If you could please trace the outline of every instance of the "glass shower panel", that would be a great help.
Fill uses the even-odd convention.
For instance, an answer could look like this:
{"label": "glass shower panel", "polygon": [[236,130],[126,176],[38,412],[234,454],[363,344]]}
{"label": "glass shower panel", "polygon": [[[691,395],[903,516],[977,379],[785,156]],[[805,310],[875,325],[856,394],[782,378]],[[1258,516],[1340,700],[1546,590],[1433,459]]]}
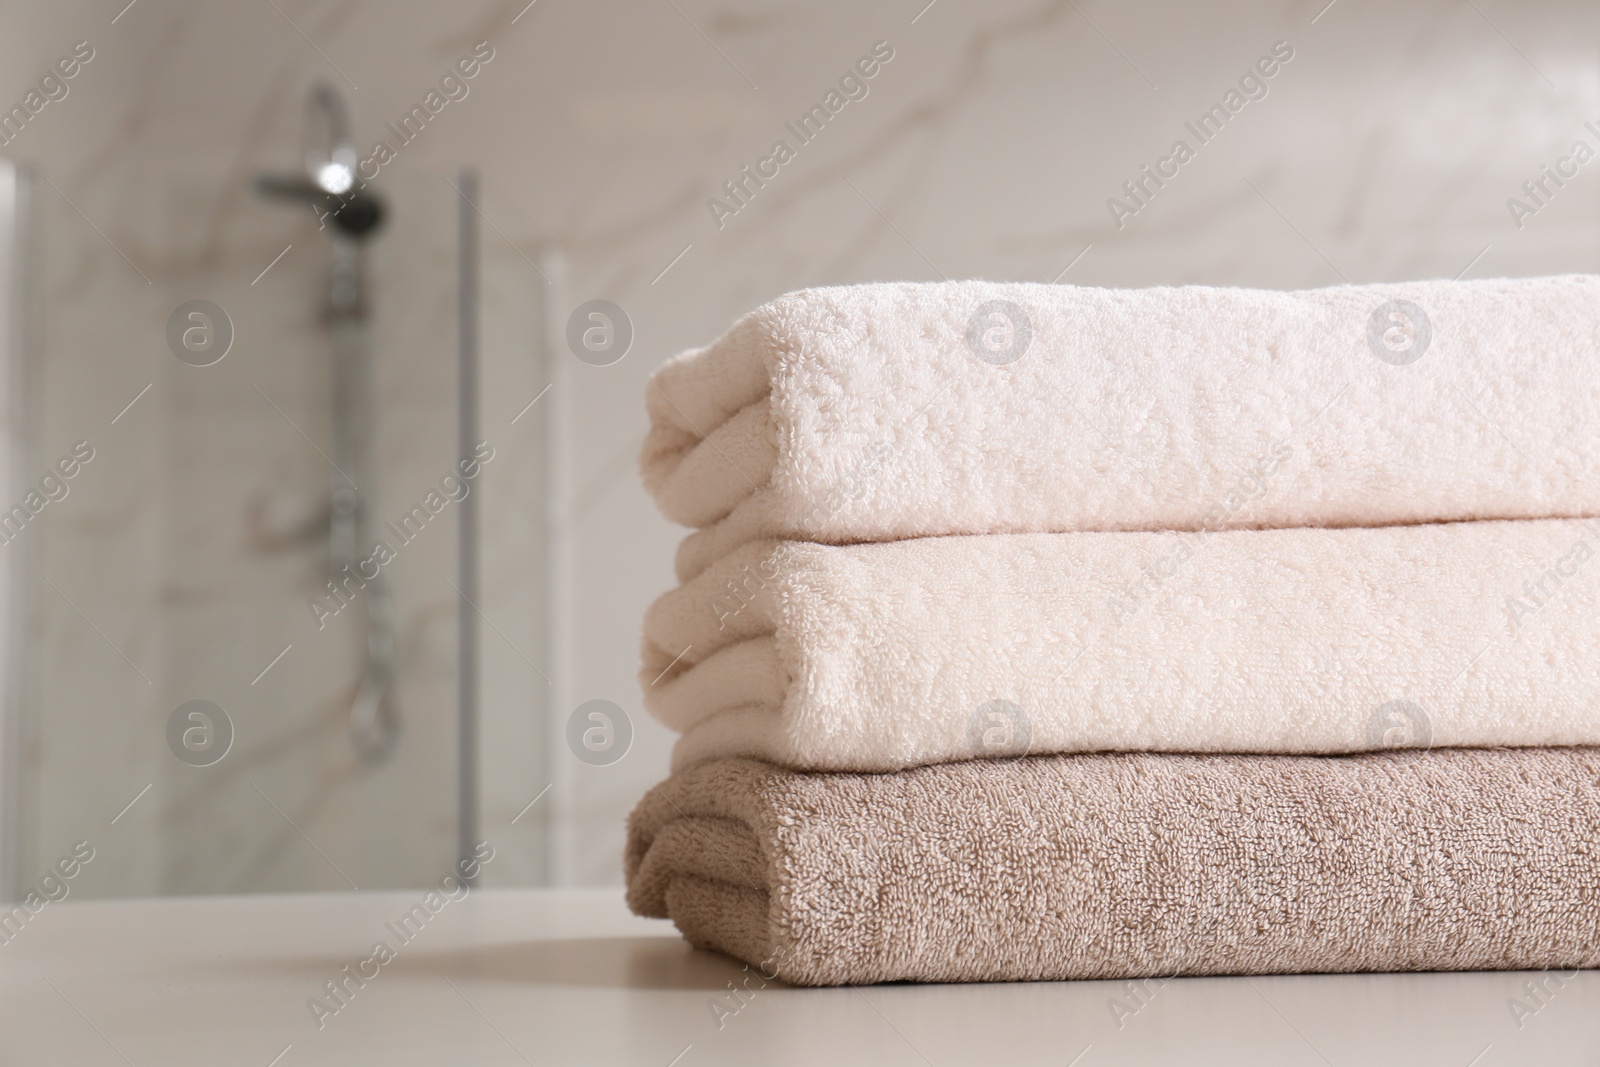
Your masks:
{"label": "glass shower panel", "polygon": [[[0,368],[0,390],[4,390],[0,406],[0,499],[12,500],[29,476],[26,418],[28,410],[24,375],[26,371],[29,243],[27,231],[32,183],[30,176],[10,160],[0,160]],[[21,705],[20,679],[26,659],[23,646],[23,589],[21,585],[22,549],[10,547],[11,537],[0,530],[0,541],[6,542],[6,554],[0,561],[0,668],[4,679],[0,684],[0,895],[23,878],[17,871],[24,856],[22,843],[12,831],[27,803],[20,770],[23,760],[21,719],[11,712]]]}
{"label": "glass shower panel", "polygon": [[[500,884],[527,884],[542,877],[542,821],[506,808],[537,793],[541,775],[538,582],[485,575],[479,604],[465,606],[456,587],[460,500],[477,492],[490,548],[484,568],[537,557],[538,410],[512,421],[510,391],[537,392],[539,329],[524,253],[505,246],[484,258],[482,448],[474,458],[457,455],[458,194],[452,173],[383,173],[384,223],[362,250],[370,379],[355,400],[371,418],[361,460],[338,444],[352,402],[339,400],[341,318],[329,299],[338,256],[316,209],[254,194],[246,175],[187,168],[130,175],[102,200],[76,200],[69,183],[40,182],[32,270],[37,279],[29,359],[30,469],[46,502],[7,547],[25,547],[8,567],[26,586],[26,668],[19,682],[16,802],[8,816],[16,848],[10,895],[82,840],[96,851],[75,891],[88,896],[416,886],[437,881],[456,855],[457,612],[478,610],[486,620],[483,749],[516,755],[490,761],[495,794],[483,806],[486,837],[509,846]],[[371,720],[351,722],[372,658],[383,587],[392,599],[394,744],[373,746]],[[368,519],[354,564],[329,546],[343,486]]]}
{"label": "glass shower panel", "polygon": [[515,245],[500,226],[495,187],[486,182],[480,200],[480,374],[479,435],[496,450],[481,479],[478,558],[481,617],[478,654],[479,748],[479,835],[496,846],[496,859],[483,868],[482,884],[493,887],[523,887],[550,884],[552,877],[551,849],[566,796],[555,773],[566,754],[559,730],[565,719],[553,713],[562,695],[563,672],[550,596],[554,542],[561,518],[549,503],[556,498],[552,474],[558,461],[559,364],[564,359],[563,259],[555,249]]}

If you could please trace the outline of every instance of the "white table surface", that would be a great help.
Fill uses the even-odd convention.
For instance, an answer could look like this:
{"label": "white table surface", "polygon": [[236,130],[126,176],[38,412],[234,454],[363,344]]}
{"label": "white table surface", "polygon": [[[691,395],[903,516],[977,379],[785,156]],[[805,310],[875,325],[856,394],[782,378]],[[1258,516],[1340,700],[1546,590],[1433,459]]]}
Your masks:
{"label": "white table surface", "polygon": [[310,1064],[476,1065],[631,1064],[643,1067],[814,1064],[1040,1064],[1100,1067],[1113,1064],[1438,1065],[1445,1067],[1600,1065],[1600,976],[1587,971],[1568,981],[1518,1026],[1507,1003],[1535,975],[1509,973],[1192,979],[1167,982],[1119,1026],[1111,1005],[1123,984],[1106,982],[794,989],[771,983],[718,1023],[711,1006],[741,972],[737,962],[687,948],[667,923],[633,918],[614,891],[479,891],[445,906],[319,1029],[307,1003],[342,966],[365,959],[378,939],[399,943],[384,926],[421,901],[421,892],[190,898],[49,905],[0,950],[0,1064],[297,1067]]}

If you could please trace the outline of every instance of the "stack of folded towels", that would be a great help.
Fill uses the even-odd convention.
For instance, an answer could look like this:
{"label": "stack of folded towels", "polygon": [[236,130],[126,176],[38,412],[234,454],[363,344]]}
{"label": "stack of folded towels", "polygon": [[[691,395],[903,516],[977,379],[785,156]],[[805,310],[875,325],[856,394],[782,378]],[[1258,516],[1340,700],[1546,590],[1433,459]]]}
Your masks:
{"label": "stack of folded towels", "polygon": [[1571,968],[1600,966],[1600,747],[1600,690],[1600,278],[1572,276],[1273,292],[1192,287],[1126,291],[980,282],[833,287],[790,294],[748,315],[717,342],[668,362],[651,381],[643,477],[663,512],[694,529],[677,554],[678,585],[648,611],[641,675],[650,712],[679,733],[671,774],[630,816],[625,866],[631,908],[797,985],[1335,971]]}

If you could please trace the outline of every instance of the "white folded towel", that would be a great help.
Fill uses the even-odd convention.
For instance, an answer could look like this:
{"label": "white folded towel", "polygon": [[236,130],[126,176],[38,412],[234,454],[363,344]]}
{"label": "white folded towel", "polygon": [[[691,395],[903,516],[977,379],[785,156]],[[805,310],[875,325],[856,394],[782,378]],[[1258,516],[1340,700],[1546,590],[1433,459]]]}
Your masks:
{"label": "white folded towel", "polygon": [[1363,528],[1208,532],[1043,534],[937,538],[844,547],[789,542],[748,544],[656,602],[646,616],[642,679],[649,711],[682,736],[673,755],[677,769],[711,757],[744,756],[803,770],[882,771],[975,756],[1101,751],[1331,753],[1378,749],[1400,742],[1453,746],[1600,745],[1600,521],[1545,520]]}
{"label": "white folded towel", "polygon": [[865,285],[794,292],[752,312],[711,346],[682,354],[657,372],[647,393],[652,426],[640,458],[645,482],[668,517],[697,528],[678,553],[682,581],[746,541],[779,537],[839,544],[965,533],[1376,525],[1477,519],[1600,516],[1600,280],[1587,275],[1517,280],[1419,282],[1280,292],[1195,287],[1122,290],[976,282]]}

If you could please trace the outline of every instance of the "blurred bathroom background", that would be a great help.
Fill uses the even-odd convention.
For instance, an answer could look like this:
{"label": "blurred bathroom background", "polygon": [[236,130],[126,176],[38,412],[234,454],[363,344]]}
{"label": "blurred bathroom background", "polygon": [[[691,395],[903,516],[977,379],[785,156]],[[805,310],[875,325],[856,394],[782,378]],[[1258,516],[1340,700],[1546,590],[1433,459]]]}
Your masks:
{"label": "blurred bathroom background", "polygon": [[[475,832],[497,847],[483,885],[617,885],[625,811],[667,768],[670,734],[642,715],[637,674],[641,613],[670,583],[678,530],[659,517],[636,483],[647,375],[672,353],[711,340],[745,310],[792,288],[883,279],[987,278],[1104,286],[1200,283],[1288,288],[1411,278],[1542,274],[1600,269],[1600,166],[1574,145],[1600,146],[1600,10],[1576,0],[1217,2],[886,0],[878,2],[267,0],[212,5],[193,0],[0,1],[0,258],[6,498],[27,513],[0,537],[5,697],[0,756],[0,891],[16,897],[79,839],[97,850],[72,892],[92,896],[403,887],[433,882],[453,862],[463,801],[456,748],[461,693],[476,693]],[[329,616],[308,607],[330,580],[330,513],[344,478],[371,519],[397,522],[457,468],[463,306],[478,355],[477,434],[494,452],[468,484],[478,533],[463,544],[454,498],[382,567],[392,611],[391,737],[364,748],[355,717],[375,618],[366,590]],[[307,94],[324,83],[339,95],[383,221],[361,244],[368,434],[360,475],[336,469],[350,404],[338,400],[340,326],[329,305],[337,258],[318,199],[260,196],[259,175],[304,172]],[[611,763],[581,759],[566,738],[573,710],[592,699],[614,702],[631,722],[631,744]],[[621,359],[579,358],[567,340],[575,308],[611,300],[633,337]],[[168,726],[197,699],[221,709],[231,740],[215,762],[180,758]],[[232,334],[220,360],[183,360],[168,336],[177,322]],[[790,129],[835,90],[843,101],[804,143]],[[476,656],[461,656],[462,613],[477,630]],[[476,559],[477,589],[462,589],[461,554]],[[193,300],[226,317],[187,318]],[[60,470],[81,442],[93,457]]]}

